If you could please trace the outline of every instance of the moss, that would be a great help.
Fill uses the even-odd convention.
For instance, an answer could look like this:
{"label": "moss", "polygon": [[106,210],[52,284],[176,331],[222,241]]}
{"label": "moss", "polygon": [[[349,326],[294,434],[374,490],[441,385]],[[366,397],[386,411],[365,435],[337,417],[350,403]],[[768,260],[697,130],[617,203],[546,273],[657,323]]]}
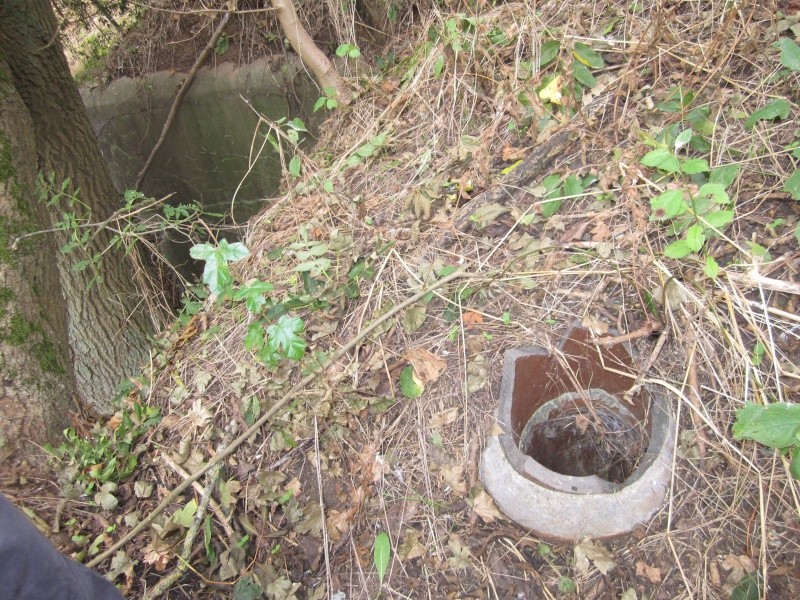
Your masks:
{"label": "moss", "polygon": [[22,316],[18,314],[13,314],[10,320],[8,329],[4,337],[11,345],[20,345],[26,343],[30,338],[38,329],[36,325],[28,321]]}
{"label": "moss", "polygon": [[43,339],[33,347],[33,352],[42,370],[47,373],[51,373],[61,375],[66,372],[61,362],[58,350],[55,345],[51,342],[43,335]]}
{"label": "moss", "polygon": [[[31,353],[45,373],[64,374],[65,370],[57,348],[48,338],[40,326],[29,321],[19,314],[13,314],[10,319],[8,327],[1,337],[10,344],[17,346],[32,342]],[[31,340],[38,337],[38,341]],[[1,291],[8,288],[0,288]]]}
{"label": "moss", "polygon": [[0,287],[0,318],[6,314],[6,308],[11,301],[15,298],[15,294],[13,290],[9,288],[4,287]]}
{"label": "moss", "polygon": [[4,134],[0,134],[0,184],[7,181],[16,175],[16,172],[13,165],[13,155],[11,143],[8,137]]}

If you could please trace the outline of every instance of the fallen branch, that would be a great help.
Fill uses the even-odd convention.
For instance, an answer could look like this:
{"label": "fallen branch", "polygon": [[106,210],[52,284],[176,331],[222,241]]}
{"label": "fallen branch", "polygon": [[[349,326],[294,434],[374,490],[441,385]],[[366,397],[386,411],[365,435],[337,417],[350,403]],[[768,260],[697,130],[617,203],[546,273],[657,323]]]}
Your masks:
{"label": "fallen branch", "polygon": [[196,481],[233,453],[245,442],[260,430],[277,413],[298,396],[299,392],[378,329],[385,322],[424,297],[430,292],[458,279],[476,277],[476,274],[469,273],[462,267],[449,275],[429,285],[383,314],[362,330],[337,352],[332,355],[326,362],[296,384],[276,402],[251,426],[234,440],[225,449],[218,452],[203,467],[179,484],[145,517],[127,534],[103,552],[90,561],[87,566],[92,568],[111,556],[117,550],[129,542],[152,523],[174,500]]}
{"label": "fallen branch", "polygon": [[186,78],[181,83],[179,89],[161,133],[148,158],[138,175],[134,188],[139,191],[143,180],[152,165],[158,152],[165,142],[168,133],[174,121],[183,98],[190,87],[199,70],[205,62],[211,51],[215,48],[216,44],[229,20],[231,13],[227,11],[223,16],[221,21],[213,33],[211,38],[203,50],[197,58]]}
{"label": "fallen branch", "polygon": [[[215,484],[221,469],[221,464],[217,463],[209,471],[206,483],[202,493],[198,508],[193,518],[191,526],[187,532],[181,553],[178,557],[178,563],[173,571],[158,582],[145,596],[145,600],[152,600],[167,591],[171,585],[177,581],[188,568],[193,545],[208,507]],[[219,451],[224,450],[224,441],[220,446]]]}

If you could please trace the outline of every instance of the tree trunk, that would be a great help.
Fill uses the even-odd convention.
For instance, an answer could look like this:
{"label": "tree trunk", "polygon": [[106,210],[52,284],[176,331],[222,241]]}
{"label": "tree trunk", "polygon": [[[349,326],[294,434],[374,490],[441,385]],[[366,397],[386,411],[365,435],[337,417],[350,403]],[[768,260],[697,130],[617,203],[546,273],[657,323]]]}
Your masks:
{"label": "tree trunk", "polygon": [[12,236],[38,229],[38,224],[29,208],[34,195],[36,155],[33,142],[32,125],[27,109],[11,84],[8,66],[0,59],[0,367],[3,377],[0,393],[0,453],[26,439],[55,439],[67,424],[67,412],[73,407],[72,396],[74,387],[66,368],[69,362],[65,312],[58,283],[58,273],[53,260],[37,260],[42,257],[56,255],[52,239],[43,237],[31,238],[11,252]]}
{"label": "tree trunk", "polygon": [[[71,177],[71,191],[78,190],[78,197],[85,207],[76,217],[97,222],[108,218],[118,206],[118,195],[97,145],[76,86],[70,74],[58,36],[52,8],[47,0],[4,0],[0,5],[0,59],[4,56],[11,73],[11,82],[24,103],[31,120],[38,170],[46,174],[54,173],[56,183]],[[104,230],[92,238],[87,252],[90,257],[103,251],[102,283],[91,285],[93,274],[89,269],[76,272],[71,268],[78,259],[73,254],[39,257],[57,263],[61,289],[66,308],[66,327],[71,354],[71,366],[79,397],[88,407],[101,414],[108,414],[117,384],[124,378],[138,372],[147,357],[149,321],[141,306],[129,263],[121,252],[107,250],[112,234]],[[59,217],[57,208],[36,202],[32,206],[43,228],[50,228]],[[59,246],[65,241],[60,233],[55,235]]]}

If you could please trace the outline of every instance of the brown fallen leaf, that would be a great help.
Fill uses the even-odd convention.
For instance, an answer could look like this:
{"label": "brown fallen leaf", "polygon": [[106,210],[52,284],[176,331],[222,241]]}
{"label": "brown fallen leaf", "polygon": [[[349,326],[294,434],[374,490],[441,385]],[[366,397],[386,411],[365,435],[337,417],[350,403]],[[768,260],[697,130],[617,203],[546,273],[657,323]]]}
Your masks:
{"label": "brown fallen leaf", "polygon": [[485,491],[485,490],[481,490],[475,498],[473,504],[473,512],[486,523],[491,523],[497,520],[501,520],[504,518],[502,513],[499,510],[491,496]]}
{"label": "brown fallen leaf", "polygon": [[661,572],[659,568],[653,567],[642,561],[638,561],[636,564],[636,575],[648,579],[652,583],[656,584],[661,582]]}
{"label": "brown fallen leaf", "polygon": [[452,407],[454,408],[447,409],[434,414],[428,422],[428,427],[432,429],[439,428],[454,422],[458,418],[460,411],[459,407]]}
{"label": "brown fallen leaf", "polygon": [[574,548],[574,552],[575,566],[579,573],[585,577],[589,575],[590,563],[591,561],[601,574],[606,575],[616,567],[616,563],[611,552],[601,544],[586,538]]}
{"label": "brown fallen leaf", "polygon": [[469,329],[475,325],[479,325],[483,323],[483,316],[477,312],[471,311],[466,311],[463,315],[463,321],[466,328]]}
{"label": "brown fallen leaf", "polygon": [[406,349],[404,356],[413,367],[415,373],[421,382],[424,384],[434,381],[441,375],[447,365],[446,361],[427,350],[423,348],[418,347]]}

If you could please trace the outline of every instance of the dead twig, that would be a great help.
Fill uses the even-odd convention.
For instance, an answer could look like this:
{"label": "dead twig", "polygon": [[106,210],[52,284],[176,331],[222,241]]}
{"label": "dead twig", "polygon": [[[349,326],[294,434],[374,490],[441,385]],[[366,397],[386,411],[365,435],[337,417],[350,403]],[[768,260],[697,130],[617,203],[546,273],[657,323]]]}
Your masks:
{"label": "dead twig", "polygon": [[209,41],[196,60],[187,76],[180,85],[179,90],[174,100],[167,119],[162,129],[161,135],[152,150],[147,160],[139,173],[133,189],[140,190],[143,179],[152,165],[158,152],[164,143],[171,126],[174,121],[183,98],[190,87],[199,70],[205,62],[210,53],[214,48],[218,40],[222,34],[230,18],[231,12],[226,12],[223,16],[221,21],[213,33]]}

